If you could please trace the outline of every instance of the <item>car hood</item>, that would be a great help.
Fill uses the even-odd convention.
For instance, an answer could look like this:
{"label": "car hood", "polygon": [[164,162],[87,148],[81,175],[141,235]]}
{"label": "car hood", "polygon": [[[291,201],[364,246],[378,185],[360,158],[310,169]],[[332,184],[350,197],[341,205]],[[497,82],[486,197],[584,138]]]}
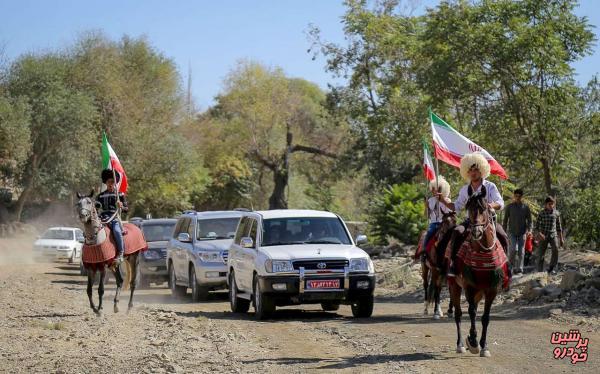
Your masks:
{"label": "car hood", "polygon": [[148,249],[166,249],[168,244],[168,241],[153,241],[151,242],[147,242],[148,246]]}
{"label": "car hood", "polygon": [[73,245],[74,241],[75,240],[69,240],[49,239],[37,239],[34,244],[37,246],[51,246],[49,247],[56,246],[69,246]]}
{"label": "car hood", "polygon": [[368,257],[367,253],[358,247],[351,245],[319,244],[299,244],[297,245],[287,245],[262,247],[261,250],[268,255],[271,259],[280,260],[314,259],[341,258],[347,259],[354,258],[363,258]]}
{"label": "car hood", "polygon": [[223,240],[209,240],[199,241],[195,243],[195,248],[199,250],[209,250],[207,251],[213,250],[217,251],[228,250],[232,243],[234,239],[225,239]]}

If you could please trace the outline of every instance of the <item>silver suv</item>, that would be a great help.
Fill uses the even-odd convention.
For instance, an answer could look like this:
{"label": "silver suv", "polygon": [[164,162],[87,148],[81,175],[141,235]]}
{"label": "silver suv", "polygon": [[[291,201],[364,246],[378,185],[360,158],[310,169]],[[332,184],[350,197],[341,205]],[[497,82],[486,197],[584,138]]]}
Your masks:
{"label": "silver suv", "polygon": [[167,247],[167,263],[170,289],[173,296],[178,297],[185,297],[188,286],[191,290],[193,301],[205,300],[210,290],[226,289],[228,250],[234,237],[242,213],[238,211],[221,211],[203,212],[187,211],[179,217],[172,236]]}

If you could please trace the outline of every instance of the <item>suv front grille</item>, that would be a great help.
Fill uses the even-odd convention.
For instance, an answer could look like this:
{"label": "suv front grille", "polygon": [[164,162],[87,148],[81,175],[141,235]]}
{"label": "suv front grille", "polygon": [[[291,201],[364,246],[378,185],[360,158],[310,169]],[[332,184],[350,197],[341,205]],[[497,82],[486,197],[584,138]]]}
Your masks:
{"label": "suv front grille", "polygon": [[[348,260],[303,260],[299,261],[293,261],[293,268],[297,271],[300,267],[304,267],[305,270],[342,270],[348,266]],[[324,263],[326,267],[319,267],[319,264],[321,264]]]}
{"label": "suv front grille", "polygon": [[160,249],[160,255],[161,259],[166,259],[167,257],[167,250],[165,249]]}

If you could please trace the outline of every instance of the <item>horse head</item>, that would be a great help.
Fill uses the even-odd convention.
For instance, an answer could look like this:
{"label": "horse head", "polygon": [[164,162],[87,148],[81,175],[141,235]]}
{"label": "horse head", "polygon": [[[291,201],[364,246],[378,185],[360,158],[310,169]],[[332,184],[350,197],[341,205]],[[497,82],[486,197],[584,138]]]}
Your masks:
{"label": "horse head", "polygon": [[486,197],[487,193],[485,186],[482,186],[480,191],[477,193],[471,194],[466,204],[465,208],[466,208],[471,225],[471,235],[473,240],[478,241],[482,240],[487,229],[492,227],[491,216]]}
{"label": "horse head", "polygon": [[81,222],[85,224],[90,222],[95,211],[95,203],[93,199],[92,200],[93,194],[93,189],[89,195],[83,195],[77,192],[78,203],[76,205],[78,216]]}

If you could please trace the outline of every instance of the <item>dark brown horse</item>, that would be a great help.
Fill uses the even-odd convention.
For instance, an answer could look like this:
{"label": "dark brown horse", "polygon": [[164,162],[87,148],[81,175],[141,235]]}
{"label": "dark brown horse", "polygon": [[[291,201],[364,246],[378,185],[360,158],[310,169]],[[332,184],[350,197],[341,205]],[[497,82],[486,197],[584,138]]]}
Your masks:
{"label": "dark brown horse", "polygon": [[[474,354],[480,353],[480,357],[491,357],[487,342],[487,333],[490,320],[491,306],[501,286],[507,288],[510,281],[507,259],[503,249],[497,238],[495,224],[485,196],[487,191],[483,186],[480,193],[471,196],[466,205],[471,228],[455,259],[456,277],[449,277],[448,282],[452,303],[455,308],[455,321],[457,329],[457,353],[467,352],[462,342],[461,330],[460,326],[462,313],[460,305],[460,299],[463,288],[468,304],[468,310],[471,326],[466,342],[469,351]],[[481,318],[482,326],[481,340],[477,341],[476,317],[478,303],[484,298],[484,310]],[[453,233],[453,240],[457,240],[459,233]],[[446,251],[446,257],[450,257],[450,251]]]}
{"label": "dark brown horse", "polygon": [[[440,296],[443,285],[446,280],[446,270],[444,256],[446,247],[451,236],[446,234],[456,226],[456,216],[455,212],[443,213],[441,226],[436,233],[430,240],[430,250],[426,250],[427,243],[423,243],[425,232],[421,237],[420,243],[421,249],[416,252],[426,251],[425,260],[421,262],[421,272],[425,294],[424,309],[424,315],[428,314],[429,305],[434,301],[434,313],[433,318],[436,319],[443,317],[440,304]],[[452,303],[450,302],[448,313],[449,317],[452,313]]]}
{"label": "dark brown horse", "polygon": [[[117,286],[114,301],[114,313],[118,312],[119,296],[123,285],[130,287],[130,295],[128,307],[128,312],[133,306],[133,297],[136,286],[139,260],[139,254],[148,247],[140,230],[137,226],[130,224],[124,224],[128,234],[124,236],[125,252],[125,261],[117,266],[114,260],[116,256],[116,246],[109,230],[103,223],[97,213],[92,191],[89,196],[83,196],[78,193],[77,209],[80,220],[84,225],[85,242],[82,251],[82,261],[87,271],[88,278],[87,293],[92,310],[98,315],[102,315],[103,305],[104,283],[107,267],[111,270],[115,278]],[[97,308],[92,297],[93,286],[95,282],[97,272],[101,273],[98,289],[99,303]],[[126,267],[126,271],[122,268]]]}

